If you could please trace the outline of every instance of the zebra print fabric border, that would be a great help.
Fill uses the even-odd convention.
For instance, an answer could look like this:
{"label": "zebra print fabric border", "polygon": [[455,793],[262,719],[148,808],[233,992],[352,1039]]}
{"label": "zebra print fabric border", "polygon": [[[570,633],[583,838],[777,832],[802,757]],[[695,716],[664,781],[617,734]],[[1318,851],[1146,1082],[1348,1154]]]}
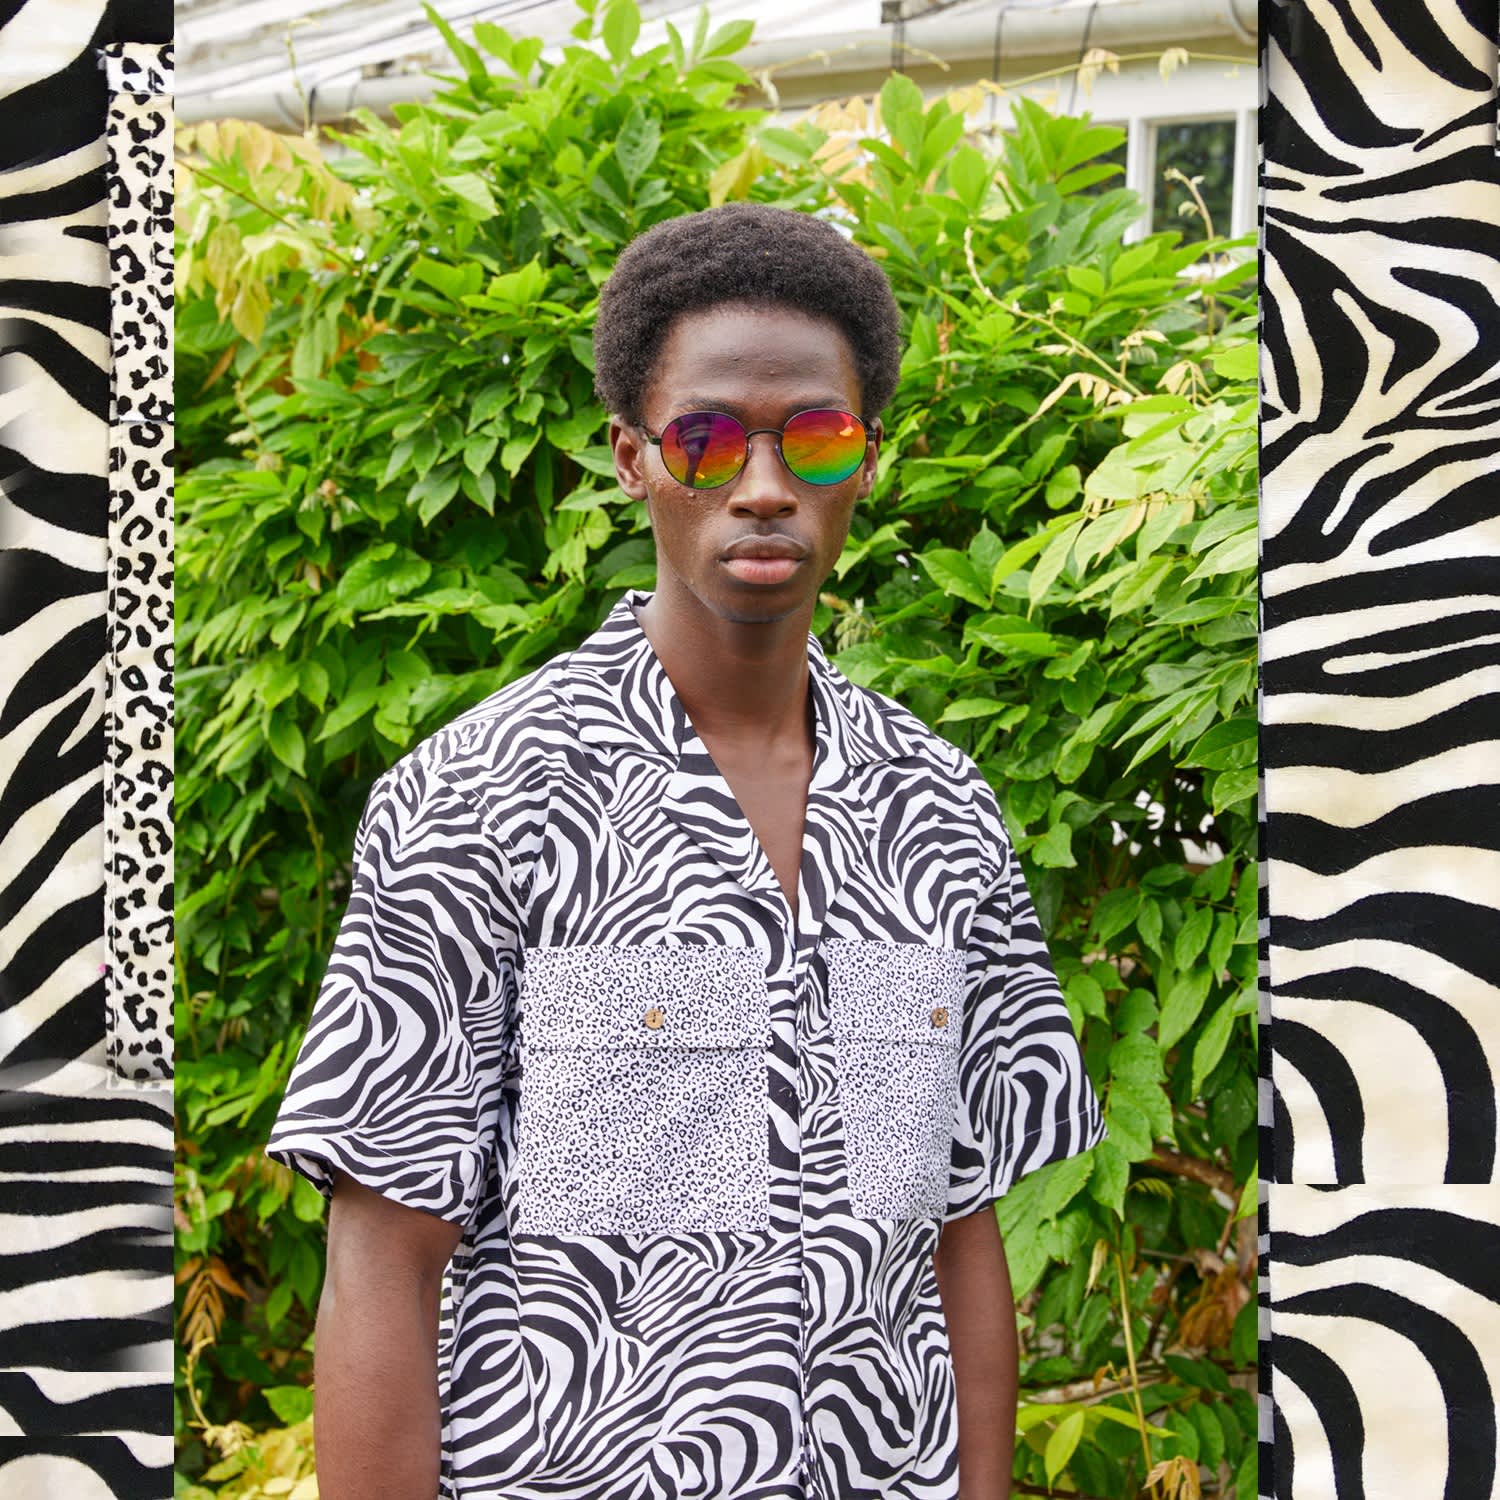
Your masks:
{"label": "zebra print fabric border", "polygon": [[158,35],[171,24],[165,5],[29,2],[5,8],[0,23],[0,242],[8,273],[0,294],[0,819],[0,1493],[8,1500],[164,1500],[171,1490],[171,1100],[160,1082],[118,1094],[106,1047],[103,796],[109,488],[110,294],[105,128],[108,90],[97,52],[118,26]]}
{"label": "zebra print fabric border", "polygon": [[1365,1493],[1484,1500],[1497,1494],[1494,1395],[1500,1282],[1495,1281],[1496,1081],[1500,1074],[1500,968],[1494,959],[1500,880],[1500,698],[1496,688],[1500,421],[1500,166],[1496,153],[1497,22],[1493,0],[1277,0],[1264,6],[1262,401],[1263,736],[1274,1140],[1268,1213],[1270,1366],[1276,1500],[1327,1500]]}

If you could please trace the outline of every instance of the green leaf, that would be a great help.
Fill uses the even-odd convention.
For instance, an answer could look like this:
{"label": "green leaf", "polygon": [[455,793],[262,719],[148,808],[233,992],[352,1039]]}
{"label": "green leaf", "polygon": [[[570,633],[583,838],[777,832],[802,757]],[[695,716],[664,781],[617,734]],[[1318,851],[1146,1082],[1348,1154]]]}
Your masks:
{"label": "green leaf", "polygon": [[278,760],[299,776],[304,775],[305,763],[305,743],[301,730],[292,720],[285,718],[274,718],[267,732],[267,743]]}
{"label": "green leaf", "polygon": [[640,32],[640,15],[635,0],[611,0],[605,10],[600,30],[600,34],[611,59],[618,65],[627,61]]}
{"label": "green leaf", "polygon": [[759,133],[757,140],[766,156],[784,165],[795,166],[805,165],[811,161],[813,148],[802,134],[792,130],[776,127],[767,127]]}
{"label": "green leaf", "polygon": [[1226,573],[1253,570],[1258,564],[1258,547],[1256,530],[1253,525],[1217,544],[1202,559],[1189,577],[1189,581]]}
{"label": "green leaf", "polygon": [[977,213],[984,201],[994,174],[992,166],[982,152],[970,145],[963,145],[954,152],[947,165],[947,181],[954,194],[971,214]]}
{"label": "green leaf", "polygon": [[501,453],[501,466],[513,478],[518,472],[538,440],[538,431],[533,428],[507,440]]}
{"label": "green leaf", "polygon": [[1092,1162],[1087,1151],[1048,1165],[1042,1169],[1038,1208],[1039,1217],[1045,1220],[1055,1218],[1067,1208],[1084,1188],[1092,1172]]}
{"label": "green leaf", "polygon": [[317,1188],[307,1179],[299,1175],[293,1180],[291,1200],[293,1212],[296,1218],[304,1222],[313,1223],[321,1221],[325,1212],[325,1201]]}
{"label": "green leaf", "polygon": [[615,143],[614,154],[629,187],[633,190],[641,176],[654,160],[660,147],[661,129],[659,121],[653,116],[647,114],[637,102],[631,109]]}
{"label": "green leaf", "polygon": [[1060,575],[1070,556],[1074,545],[1085,523],[1078,519],[1053,536],[1043,551],[1029,581],[1028,588],[1028,597],[1033,606],[1041,601],[1047,591]]}
{"label": "green leaf", "polygon": [[1201,905],[1193,911],[1178,932],[1173,947],[1173,963],[1180,970],[1186,970],[1203,950],[1208,940],[1214,918],[1213,909]]}
{"label": "green leaf", "polygon": [[1073,830],[1065,823],[1055,823],[1031,847],[1030,854],[1038,865],[1050,868],[1062,868],[1075,867],[1077,862],[1071,847]]}
{"label": "green leaf", "polygon": [[1082,1410],[1073,1412],[1061,1420],[1047,1442],[1043,1457],[1047,1480],[1049,1485],[1067,1468],[1083,1434],[1085,1415]]}
{"label": "green leaf", "polygon": [[1211,795],[1211,807],[1215,815],[1257,795],[1258,789],[1258,769],[1254,764],[1243,768],[1225,770],[1214,778]]}
{"label": "green leaf", "polygon": [[1047,482],[1044,499],[1048,509],[1057,510],[1068,504],[1079,494],[1082,487],[1080,468],[1074,464],[1068,464],[1053,472]]}
{"label": "green leaf", "polygon": [[475,39],[482,48],[510,66],[512,57],[513,39],[505,29],[492,22],[481,20],[474,23],[473,32]]}
{"label": "green leaf", "polygon": [[286,1426],[292,1426],[304,1421],[313,1414],[313,1392],[306,1387],[293,1385],[289,1386],[270,1386],[263,1389],[262,1393],[279,1420]]}
{"label": "green leaf", "polygon": [[1149,1118],[1139,1105],[1122,1090],[1111,1089],[1106,1110],[1106,1122],[1110,1134],[1129,1161],[1143,1160],[1153,1154],[1153,1137]]}
{"label": "green leaf", "polygon": [[1148,1086],[1153,1086],[1160,1082],[1164,1073],[1161,1055],[1156,1041],[1144,1034],[1136,1032],[1118,1038],[1110,1049],[1108,1067],[1112,1080],[1129,1080]]}
{"label": "green leaf", "polygon": [[969,720],[988,717],[1005,712],[1010,706],[1003,702],[992,699],[978,698],[962,698],[950,703],[938,719],[938,723]]}
{"label": "green leaf", "polygon": [[301,662],[299,670],[299,686],[303,695],[321,712],[324,707],[331,684],[328,670],[319,662],[310,658]]}
{"label": "green leaf", "polygon": [[1144,900],[1136,919],[1137,932],[1142,943],[1149,949],[1159,952],[1163,927],[1163,920],[1160,905],[1153,901]]}
{"label": "green leaf", "polygon": [[981,608],[987,607],[989,600],[987,587],[974,562],[966,553],[950,548],[936,548],[916,555],[917,560],[936,584],[945,591]]}
{"label": "green leaf", "polygon": [[1259,346],[1254,342],[1246,342],[1214,353],[1211,357],[1215,373],[1225,380],[1253,380],[1258,377]]}
{"label": "green leaf", "polygon": [[[1259,1443],[1252,1440],[1248,1443],[1235,1472],[1233,1493],[1238,1497],[1244,1497],[1248,1500],[1257,1495],[1259,1482]],[[1256,1304],[1253,1298],[1247,1306],[1253,1309]]]}
{"label": "green leaf", "polygon": [[1202,969],[1176,975],[1162,1003],[1158,1035],[1159,1044],[1163,1054],[1189,1031],[1196,1020],[1207,997],[1212,977]]}
{"label": "green leaf", "polygon": [[1080,973],[1073,976],[1067,981],[1065,993],[1070,1005],[1075,1005],[1083,1016],[1102,1017],[1106,1014],[1104,991],[1096,979],[1085,973]]}
{"label": "green leaf", "polygon": [[698,55],[704,59],[727,56],[739,51],[749,43],[754,31],[754,20],[738,19],[727,23],[715,30]]}
{"label": "green leaf", "polygon": [[1122,931],[1134,921],[1142,901],[1142,892],[1137,885],[1117,887],[1108,891],[1095,907],[1092,926],[1099,942],[1103,944]]}
{"label": "green leaf", "polygon": [[1118,1216],[1123,1215],[1123,1205],[1129,1177],[1129,1164],[1118,1142],[1108,1136],[1092,1148],[1093,1165],[1089,1185],[1089,1191],[1094,1200]]}
{"label": "green leaf", "polygon": [[438,182],[461,200],[469,211],[469,217],[479,220],[494,218],[498,210],[487,183],[475,173],[458,173],[438,178]]}
{"label": "green leaf", "polygon": [[988,615],[981,617],[972,617],[965,623],[964,640],[966,646],[976,641],[1009,659],[1024,656],[1048,657],[1057,655],[1062,648],[1058,639],[1023,616],[1013,615]]}
{"label": "green leaf", "polygon": [[1232,999],[1221,1003],[1207,1022],[1193,1050],[1191,1092],[1194,1097],[1199,1096],[1203,1082],[1222,1057],[1232,1031],[1234,1019],[1234,1003]]}
{"label": "green leaf", "polygon": [[1212,726],[1200,737],[1183,758],[1182,765],[1201,766],[1212,770],[1241,769],[1253,765],[1256,759],[1258,728],[1255,717],[1241,715]]}
{"label": "green leaf", "polygon": [[1236,1220],[1256,1214],[1258,1210],[1259,1194],[1258,1176],[1256,1170],[1252,1170],[1243,1187],[1234,1216]]}

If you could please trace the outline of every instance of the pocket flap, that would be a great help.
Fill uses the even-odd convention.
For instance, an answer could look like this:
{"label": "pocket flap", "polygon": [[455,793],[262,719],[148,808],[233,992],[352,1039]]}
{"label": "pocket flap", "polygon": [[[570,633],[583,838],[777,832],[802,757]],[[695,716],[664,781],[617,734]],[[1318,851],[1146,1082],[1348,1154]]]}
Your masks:
{"label": "pocket flap", "polygon": [[828,941],[822,945],[829,978],[830,1025],[837,1036],[958,1045],[967,956],[963,950],[930,944],[862,941]]}
{"label": "pocket flap", "polygon": [[529,1045],[546,1048],[587,1047],[734,1047],[770,1041],[769,1000],[765,974],[766,954],[753,946],[655,945],[569,945],[528,948],[521,978],[523,1029]]}

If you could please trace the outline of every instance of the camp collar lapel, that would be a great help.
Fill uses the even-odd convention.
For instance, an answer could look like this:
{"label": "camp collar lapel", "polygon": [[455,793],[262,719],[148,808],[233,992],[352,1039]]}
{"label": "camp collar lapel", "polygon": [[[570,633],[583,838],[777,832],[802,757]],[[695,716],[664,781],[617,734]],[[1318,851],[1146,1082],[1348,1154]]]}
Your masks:
{"label": "camp collar lapel", "polygon": [[[787,922],[788,908],[769,861],[732,792],[688,718],[660,660],[632,610],[650,600],[650,590],[627,589],[595,631],[569,654],[563,680],[582,744],[623,746],[661,758],[669,767],[660,805],[700,847],[711,854],[746,892]],[[868,858],[879,823],[864,794],[871,767],[887,759],[914,753],[913,741],[830,663],[817,637],[808,632],[808,660],[816,714],[814,761],[808,793],[799,886],[797,929],[804,939],[816,939],[845,880]]]}

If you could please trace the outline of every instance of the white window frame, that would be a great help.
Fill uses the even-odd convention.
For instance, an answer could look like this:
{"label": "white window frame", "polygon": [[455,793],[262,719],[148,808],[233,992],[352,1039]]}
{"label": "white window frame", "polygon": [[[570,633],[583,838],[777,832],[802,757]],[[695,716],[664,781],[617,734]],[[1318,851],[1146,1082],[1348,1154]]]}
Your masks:
{"label": "white window frame", "polygon": [[1144,211],[1123,236],[1128,244],[1146,237],[1154,213],[1156,185],[1154,168],[1159,132],[1160,126],[1231,121],[1235,124],[1231,177],[1231,209],[1229,226],[1216,226],[1220,232],[1235,237],[1253,231],[1256,224],[1257,192],[1256,173],[1257,149],[1257,115],[1254,109],[1227,110],[1210,113],[1197,109],[1176,112],[1159,112],[1109,121],[1127,129],[1127,150],[1125,184],[1139,193]]}

